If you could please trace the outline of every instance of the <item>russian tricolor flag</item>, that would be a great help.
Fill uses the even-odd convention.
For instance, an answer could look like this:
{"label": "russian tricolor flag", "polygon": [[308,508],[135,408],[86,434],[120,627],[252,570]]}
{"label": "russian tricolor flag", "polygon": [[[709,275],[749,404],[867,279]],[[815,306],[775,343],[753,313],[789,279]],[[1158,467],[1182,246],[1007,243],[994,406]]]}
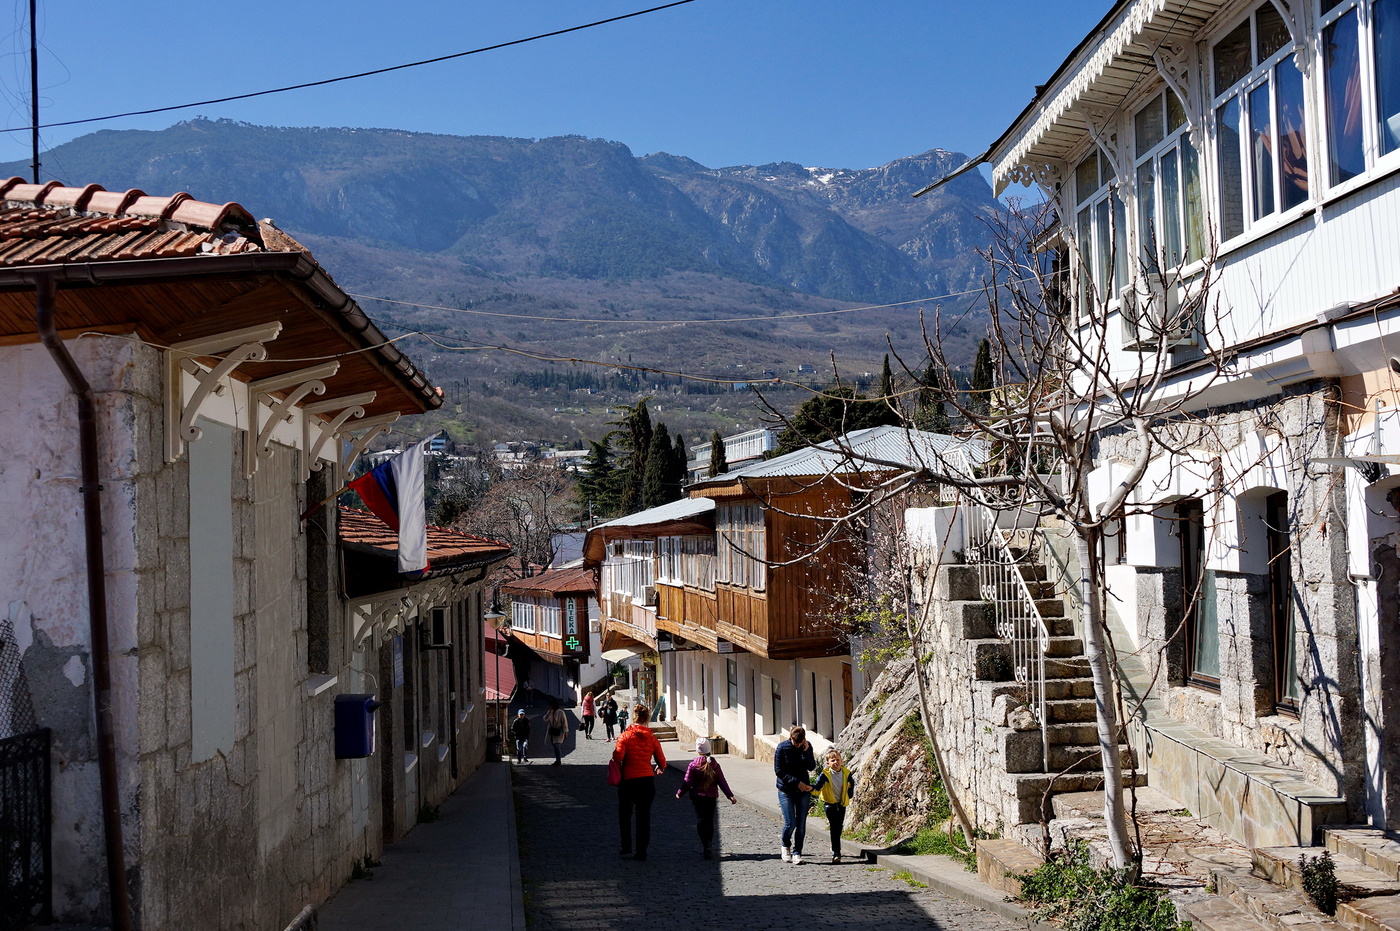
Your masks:
{"label": "russian tricolor flag", "polygon": [[347,487],[357,492],[369,510],[398,532],[398,572],[407,575],[421,575],[428,570],[424,475],[425,456],[431,437],[410,447],[397,456],[348,483]]}

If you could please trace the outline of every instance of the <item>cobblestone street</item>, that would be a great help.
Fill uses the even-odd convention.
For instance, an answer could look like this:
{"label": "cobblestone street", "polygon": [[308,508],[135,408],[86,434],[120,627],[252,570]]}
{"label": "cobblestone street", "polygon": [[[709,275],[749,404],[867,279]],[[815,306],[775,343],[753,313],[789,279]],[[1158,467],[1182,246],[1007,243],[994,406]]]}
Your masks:
{"label": "cobblestone street", "polygon": [[747,928],[753,931],[810,931],[814,929],[908,928],[1009,931],[1017,924],[928,889],[915,888],[886,871],[855,860],[831,866],[825,821],[810,819],[806,849],[813,861],[795,867],[778,859],[780,824],[743,805],[731,806],[721,798],[716,860],[702,860],[690,802],[674,798],[682,775],[672,768],[658,778],[647,862],[620,859],[615,790],[606,784],[606,765],[613,744],[572,733],[563,767],[550,766],[552,756],[537,739],[532,763],[513,769],[526,912],[530,927],[557,931],[614,931],[698,926]]}

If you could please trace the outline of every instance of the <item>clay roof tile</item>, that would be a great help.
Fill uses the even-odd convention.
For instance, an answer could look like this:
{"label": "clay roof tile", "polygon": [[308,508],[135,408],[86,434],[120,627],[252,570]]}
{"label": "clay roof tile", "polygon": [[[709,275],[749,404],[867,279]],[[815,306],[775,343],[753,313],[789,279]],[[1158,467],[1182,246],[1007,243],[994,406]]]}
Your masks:
{"label": "clay roof tile", "polygon": [[93,195],[104,190],[99,184],[89,184],[82,188],[66,187],[53,188],[44,198],[44,206],[57,207],[69,207],[80,211],[84,209]]}
{"label": "clay roof tile", "polygon": [[111,192],[105,191],[95,192],[88,201],[87,210],[96,213],[101,213],[116,216],[122,214],[126,207],[138,199],[145,196],[144,192],[138,189],[132,189],[124,192]]}

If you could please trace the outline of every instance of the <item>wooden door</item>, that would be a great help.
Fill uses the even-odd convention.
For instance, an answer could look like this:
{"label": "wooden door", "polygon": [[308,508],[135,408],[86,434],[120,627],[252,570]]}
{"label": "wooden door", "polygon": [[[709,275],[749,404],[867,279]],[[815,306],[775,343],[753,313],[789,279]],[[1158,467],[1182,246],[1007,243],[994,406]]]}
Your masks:
{"label": "wooden door", "polygon": [[853,703],[852,666],[848,663],[842,663],[842,671],[844,710],[843,724],[849,722],[853,713]]}

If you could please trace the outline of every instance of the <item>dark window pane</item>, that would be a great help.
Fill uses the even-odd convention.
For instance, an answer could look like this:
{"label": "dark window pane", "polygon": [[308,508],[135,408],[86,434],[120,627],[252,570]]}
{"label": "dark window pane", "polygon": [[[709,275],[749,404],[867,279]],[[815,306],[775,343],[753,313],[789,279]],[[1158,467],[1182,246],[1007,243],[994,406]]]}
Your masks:
{"label": "dark window pane", "polygon": [[1305,135],[1303,78],[1295,64],[1296,56],[1290,56],[1277,66],[1275,83],[1277,104],[1280,206],[1285,210],[1302,203],[1308,199],[1308,170]]}
{"label": "dark window pane", "polygon": [[1257,11],[1256,28],[1256,44],[1257,52],[1256,63],[1263,63],[1292,40],[1285,21],[1272,3],[1266,3]]}
{"label": "dark window pane", "polygon": [[1076,203],[1082,203],[1098,189],[1098,163],[1097,150],[1091,152],[1076,168],[1075,177]]}
{"label": "dark window pane", "polygon": [[1106,184],[1113,180],[1115,176],[1115,172],[1113,164],[1102,152],[1099,156],[1100,178],[1100,186]]}
{"label": "dark window pane", "polygon": [[1202,189],[1198,154],[1187,137],[1183,137],[1180,148],[1182,153],[1184,214],[1186,224],[1185,261],[1192,262],[1202,258],[1204,245],[1204,217],[1202,203]]}
{"label": "dark window pane", "polygon": [[1096,292],[1093,286],[1093,230],[1092,207],[1086,207],[1079,212],[1077,220],[1077,246],[1079,250],[1081,266],[1079,273],[1081,306],[1086,308],[1092,304],[1096,296]]}
{"label": "dark window pane", "polygon": [[1157,257],[1161,252],[1161,245],[1158,241],[1156,216],[1155,173],[1153,160],[1149,160],[1137,167],[1137,180],[1136,193],[1139,210],[1138,233],[1140,248],[1140,260],[1148,271],[1156,271],[1158,266]]}
{"label": "dark window pane", "polygon": [[1218,596],[1215,572],[1207,570],[1201,574],[1199,599],[1195,607],[1195,646],[1192,668],[1194,673],[1212,678],[1220,677],[1219,626],[1217,608]]}
{"label": "dark window pane", "polygon": [[1348,0],[1322,0],[1321,7],[1321,11],[1323,15],[1350,1]]}
{"label": "dark window pane", "polygon": [[1253,206],[1253,218],[1257,219],[1275,211],[1274,188],[1274,160],[1270,85],[1266,83],[1256,88],[1248,94]]}
{"label": "dark window pane", "polygon": [[1100,288],[1100,293],[1108,299],[1114,299],[1110,278],[1112,253],[1111,244],[1111,227],[1108,198],[1106,198],[1095,205],[1095,284]]}
{"label": "dark window pane", "polygon": [[1216,110],[1216,130],[1219,172],[1221,240],[1227,240],[1243,232],[1242,163],[1240,149],[1240,104],[1238,98],[1232,98]]}
{"label": "dark window pane", "polygon": [[1247,19],[1214,46],[1213,54],[1214,72],[1214,95],[1218,96],[1231,86],[1240,80],[1251,70],[1250,41],[1250,23]]}
{"label": "dark window pane", "polygon": [[1179,160],[1177,149],[1172,149],[1162,155],[1160,168],[1161,178],[1161,219],[1159,237],[1160,251],[1170,265],[1177,265],[1182,261],[1180,212],[1181,208]]}
{"label": "dark window pane", "polygon": [[1165,135],[1162,97],[1159,95],[1136,114],[1134,119],[1135,131],[1136,155],[1140,158],[1162,141]]}
{"label": "dark window pane", "polygon": [[1116,193],[1111,196],[1112,203],[1114,255],[1114,279],[1113,288],[1115,293],[1129,283],[1128,265],[1129,257],[1126,216],[1126,207]]}
{"label": "dark window pane", "polygon": [[1323,44],[1329,164],[1329,176],[1332,184],[1338,184],[1363,172],[1365,168],[1362,134],[1362,109],[1359,60],[1358,18],[1356,11],[1352,10],[1327,27],[1323,34]]}
{"label": "dark window pane", "polygon": [[1382,154],[1391,152],[1400,146],[1400,0],[1376,0],[1373,10],[1378,102],[1380,122],[1380,146]]}
{"label": "dark window pane", "polygon": [[1166,129],[1167,133],[1172,133],[1186,123],[1186,115],[1182,103],[1174,92],[1167,90],[1164,94],[1166,102],[1166,112],[1167,122]]}

